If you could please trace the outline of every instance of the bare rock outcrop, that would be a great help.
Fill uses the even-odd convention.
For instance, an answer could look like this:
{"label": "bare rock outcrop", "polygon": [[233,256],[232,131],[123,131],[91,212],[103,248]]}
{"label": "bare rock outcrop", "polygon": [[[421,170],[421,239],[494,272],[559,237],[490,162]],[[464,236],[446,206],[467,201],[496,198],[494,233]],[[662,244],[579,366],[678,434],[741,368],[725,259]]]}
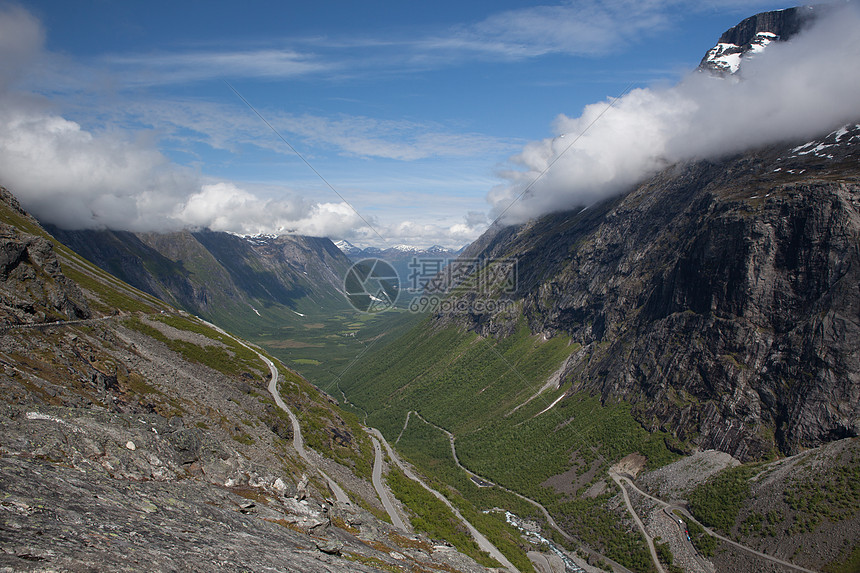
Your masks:
{"label": "bare rock outcrop", "polygon": [[[25,232],[12,225],[0,222],[0,324],[29,324],[60,320],[88,319],[91,315],[88,304],[77,285],[64,275],[52,244],[48,239]],[[0,199],[17,218],[36,227],[38,223],[23,211],[15,198],[4,188],[0,187]]]}

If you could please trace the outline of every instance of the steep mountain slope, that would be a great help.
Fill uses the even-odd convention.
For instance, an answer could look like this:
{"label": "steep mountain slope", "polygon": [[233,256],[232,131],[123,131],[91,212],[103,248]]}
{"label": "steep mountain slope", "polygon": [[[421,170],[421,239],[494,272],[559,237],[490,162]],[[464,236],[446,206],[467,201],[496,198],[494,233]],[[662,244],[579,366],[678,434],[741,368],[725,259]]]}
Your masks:
{"label": "steep mountain slope", "polygon": [[301,314],[329,313],[347,308],[342,292],[342,279],[351,262],[327,239],[288,235],[276,237],[243,237],[208,230],[165,233],[135,233],[116,231],[69,231],[49,227],[52,234],[74,250],[130,284],[187,311],[207,318],[242,333],[292,322]]}
{"label": "steep mountain slope", "polygon": [[[517,301],[531,332],[550,337],[563,333],[584,348],[566,361],[563,373],[576,390],[597,391],[605,402],[622,399],[634,404],[636,417],[649,429],[663,428],[704,448],[716,448],[744,459],[760,458],[775,448],[786,453],[859,433],[860,365],[857,354],[860,268],[857,249],[860,232],[858,213],[860,126],[851,126],[804,146],[779,147],[718,161],[705,161],[670,168],[629,194],[582,211],[552,215],[525,226],[501,230],[475,255],[488,258],[516,257],[520,263]],[[436,320],[495,335],[512,332],[515,323],[507,317],[444,315]]]}
{"label": "steep mountain slope", "polygon": [[68,231],[49,227],[58,239],[101,267],[139,289],[195,315],[202,317],[259,344],[316,383],[334,379],[364,347],[355,334],[384,329],[390,315],[363,315],[351,307],[343,292],[343,279],[352,263],[329,239],[291,235],[242,237],[221,232],[187,230],[169,233],[135,233],[116,231]]}
{"label": "steep mountain slope", "polygon": [[[435,547],[428,537],[393,528],[370,476],[382,470],[374,458],[374,444],[356,418],[304,380],[240,340],[116,279],[58,242],[25,213],[6,189],[0,189],[0,231],[2,319],[0,326],[0,472],[0,568],[12,570],[115,571],[144,570],[289,570],[338,572],[396,570],[481,572],[487,569],[449,547]],[[485,564],[495,564],[461,533],[450,538]],[[457,519],[442,507],[437,531],[454,530]]]}

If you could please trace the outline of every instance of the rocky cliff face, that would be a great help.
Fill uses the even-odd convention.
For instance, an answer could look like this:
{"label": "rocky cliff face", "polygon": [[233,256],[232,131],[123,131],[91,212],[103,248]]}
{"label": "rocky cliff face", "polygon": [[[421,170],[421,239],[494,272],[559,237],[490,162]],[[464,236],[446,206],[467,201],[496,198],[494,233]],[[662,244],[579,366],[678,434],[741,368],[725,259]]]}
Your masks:
{"label": "rocky cliff face", "polygon": [[[79,288],[64,275],[52,244],[44,238],[24,232],[9,224],[0,222],[0,324],[18,324],[39,323],[54,320],[70,320],[90,317],[90,309]],[[10,208],[22,217],[27,217],[17,202],[6,189],[0,187],[0,201],[6,202]]]}
{"label": "rocky cliff face", "polygon": [[716,46],[707,52],[699,66],[699,70],[720,74],[737,72],[744,56],[761,51],[772,41],[787,41],[799,32],[823,11],[826,7],[805,6],[761,13],[744,20],[737,25],[723,33]]}
{"label": "rocky cliff face", "polygon": [[[466,255],[491,258],[517,257],[519,266],[518,290],[514,295],[532,332],[550,337],[563,331],[583,346],[565,364],[563,376],[572,381],[571,393],[585,389],[599,394],[605,402],[623,399],[634,404],[634,414],[647,429],[664,428],[700,447],[722,450],[742,459],[760,458],[775,448],[788,453],[860,433],[860,288],[860,173],[857,169],[860,126],[853,126],[800,146],[778,147],[716,161],[705,161],[672,167],[626,195],[583,210],[551,215],[520,227],[494,230]],[[515,328],[512,317],[484,315],[438,315],[439,323],[454,323],[492,336],[504,336]]]}

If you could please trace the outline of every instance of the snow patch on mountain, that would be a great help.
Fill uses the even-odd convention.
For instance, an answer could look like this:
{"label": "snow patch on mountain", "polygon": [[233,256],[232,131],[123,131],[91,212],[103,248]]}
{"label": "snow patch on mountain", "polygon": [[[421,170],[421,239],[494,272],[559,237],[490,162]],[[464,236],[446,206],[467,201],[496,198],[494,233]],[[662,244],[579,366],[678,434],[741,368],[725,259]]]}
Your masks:
{"label": "snow patch on mountain", "polygon": [[718,72],[733,74],[739,71],[743,59],[747,59],[763,52],[770,43],[779,40],[779,36],[771,32],[757,32],[748,45],[742,46],[732,43],[721,42],[707,52],[702,65]]}
{"label": "snow patch on mountain", "polygon": [[734,74],[739,69],[743,50],[741,47],[734,44],[724,43],[718,43],[715,47],[708,51],[705,58],[712,68],[718,71],[728,72]]}
{"label": "snow patch on mountain", "polygon": [[338,240],[333,243],[343,252],[354,259],[358,257],[379,257],[383,258],[390,257],[402,258],[405,255],[410,255],[418,257],[431,256],[454,256],[462,250],[451,249],[437,244],[428,248],[424,248],[405,244],[399,244],[383,249],[376,247],[371,247],[361,248],[354,245],[345,240]]}
{"label": "snow patch on mountain", "polygon": [[359,252],[362,250],[345,240],[339,240],[334,242],[335,246],[344,253],[348,255]]}
{"label": "snow patch on mountain", "polygon": [[832,132],[822,139],[808,142],[796,147],[791,150],[792,155],[790,157],[794,158],[809,155],[813,155],[820,158],[834,159],[834,156],[827,151],[839,146],[860,144],[860,124],[844,126]]}
{"label": "snow patch on mountain", "polygon": [[778,35],[771,32],[758,32],[750,43],[749,53],[755,54],[763,51],[770,43],[779,39]]}

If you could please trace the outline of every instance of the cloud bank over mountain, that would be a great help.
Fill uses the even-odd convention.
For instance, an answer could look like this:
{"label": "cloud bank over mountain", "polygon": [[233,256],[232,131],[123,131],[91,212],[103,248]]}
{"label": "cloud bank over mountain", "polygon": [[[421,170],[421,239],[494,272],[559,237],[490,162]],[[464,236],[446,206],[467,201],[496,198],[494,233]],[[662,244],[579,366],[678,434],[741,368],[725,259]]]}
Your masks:
{"label": "cloud bank over mountain", "polygon": [[[35,76],[48,77],[35,82],[40,93],[51,94],[51,78],[67,87],[68,77],[76,69],[84,77],[70,89],[86,93],[88,77],[95,72],[45,48],[46,32],[41,22],[22,6],[0,5],[0,183],[12,189],[24,206],[42,220],[69,229],[110,229],[165,232],[182,228],[202,228],[246,234],[295,233],[377,243],[380,236],[390,242],[465,244],[477,237],[487,225],[484,217],[478,224],[472,214],[464,214],[462,221],[409,221],[381,222],[373,212],[361,216],[333,194],[316,199],[286,186],[250,183],[211,177],[197,169],[175,163],[159,149],[160,138],[198,137],[204,145],[231,153],[246,145],[283,155],[292,153],[251,112],[236,114],[236,107],[204,101],[129,101],[123,106],[113,106],[101,111],[104,128],[94,128],[74,120],[47,97],[23,87]],[[331,118],[273,112],[269,116],[278,128],[313,145],[337,148],[345,155],[407,161],[429,157],[468,157],[478,149],[506,148],[493,138],[476,133],[451,133],[433,124],[343,116]],[[173,67],[192,66],[211,76],[244,65],[241,58],[204,54],[154,58],[156,64],[169,68],[160,81],[171,82]],[[243,69],[247,75],[264,77],[274,72],[265,67],[270,60],[258,61],[258,67]],[[125,65],[138,72],[144,64],[131,59]],[[146,118],[137,130],[128,126],[137,118]],[[114,67],[124,64],[119,55],[111,60]],[[287,64],[276,57],[271,69]],[[294,73],[311,73],[300,66]],[[153,78],[152,73],[140,73],[142,78]]]}
{"label": "cloud bank over mountain", "polygon": [[502,223],[518,223],[546,213],[588,205],[626,189],[669,164],[685,160],[716,157],[770,143],[814,137],[860,118],[860,14],[855,3],[827,12],[791,41],[772,43],[761,53],[745,58],[738,75],[721,78],[698,72],[691,73],[676,85],[632,90],[621,98],[587,105],[579,117],[558,116],[553,129],[559,135],[529,144],[512,161],[515,167],[501,174],[508,182],[493,189],[488,196],[493,217],[501,216]]}
{"label": "cloud bank over mountain", "polygon": [[[317,59],[293,50],[283,57],[267,51],[256,67],[243,64],[257,52],[241,42],[235,52],[194,47],[175,52],[109,52],[87,59],[48,51],[43,24],[24,8],[6,5],[0,9],[0,184],[10,187],[28,209],[47,222],[68,228],[108,228],[138,231],[166,231],[184,227],[203,227],[246,234],[288,232],[344,238],[363,244],[393,243],[462,245],[478,237],[489,221],[479,210],[482,195],[494,182],[489,173],[492,160],[523,145],[512,136],[415,117],[297,111],[268,104],[265,117],[302,149],[327,177],[334,172],[344,197],[359,208],[363,218],[326,189],[308,171],[291,171],[291,184],[277,184],[279,167],[291,151],[239,102],[175,91],[151,92],[142,83],[187,85],[228,72],[255,78],[315,76],[341,67],[321,49]],[[721,154],[780,139],[814,135],[860,117],[857,67],[860,23],[856,10],[824,21],[790,43],[774,44],[744,64],[738,82],[692,74],[676,85],[633,90],[610,107],[608,100],[586,106],[579,117],[558,116],[553,128],[558,136],[526,145],[489,196],[491,220],[504,212],[503,222],[518,222],[547,212],[586,205],[624,189],[673,161]],[[628,0],[590,1],[499,11],[475,22],[412,38],[403,54],[451,55],[450,60],[532,61],[548,55],[580,56],[611,51],[616,42],[594,44],[579,26],[585,21],[617,40],[652,38],[655,30],[671,30],[671,12],[694,10],[697,4],[681,1],[633,3]],[[553,165],[521,199],[516,199],[554,161]],[[368,55],[356,47],[356,59]]]}
{"label": "cloud bank over mountain", "polygon": [[0,144],[0,181],[14,190],[24,206],[44,220],[66,228],[107,228],[137,231],[166,231],[186,227],[201,227],[250,234],[264,232],[295,232],[311,235],[347,235],[365,223],[346,204],[313,202],[287,192],[278,200],[261,198],[231,182],[211,181],[195,171],[173,163],[159,151],[152,136],[142,135],[132,136],[120,130],[93,132],[54,112],[46,100],[38,96],[14,90],[14,83],[47,56],[44,49],[45,34],[40,23],[24,9],[12,6],[0,11]]}

